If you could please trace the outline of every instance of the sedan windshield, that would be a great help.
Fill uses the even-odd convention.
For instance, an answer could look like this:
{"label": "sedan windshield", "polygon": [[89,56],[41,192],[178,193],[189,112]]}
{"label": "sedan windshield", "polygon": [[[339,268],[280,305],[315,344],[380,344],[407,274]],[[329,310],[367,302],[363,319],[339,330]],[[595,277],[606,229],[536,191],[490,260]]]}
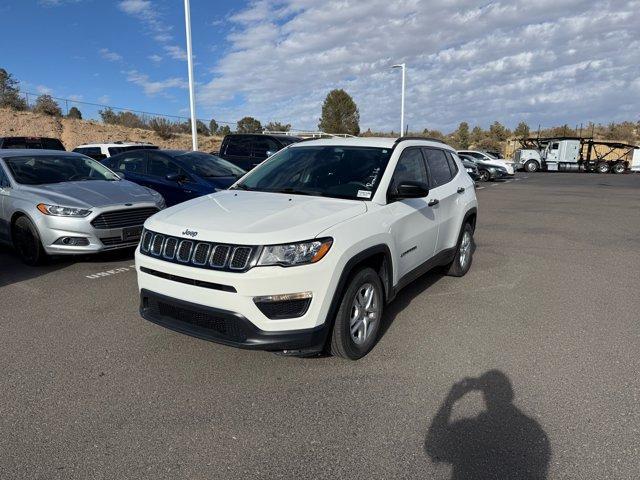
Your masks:
{"label": "sedan windshield", "polygon": [[29,185],[37,185],[89,180],[103,180],[114,181],[119,179],[116,175],[98,162],[90,158],[82,156],[54,155],[45,155],[41,156],[31,156],[5,157],[4,159],[17,183]]}
{"label": "sedan windshield", "polygon": [[239,178],[245,174],[244,170],[221,158],[209,154],[198,152],[190,152],[175,156],[176,160],[182,161],[186,170],[198,176],[207,178],[224,177],[235,177]]}
{"label": "sedan windshield", "polygon": [[239,184],[234,187],[238,189],[351,199],[368,200],[372,198],[391,154],[391,149],[381,148],[342,146],[298,146],[284,149],[256,168]]}

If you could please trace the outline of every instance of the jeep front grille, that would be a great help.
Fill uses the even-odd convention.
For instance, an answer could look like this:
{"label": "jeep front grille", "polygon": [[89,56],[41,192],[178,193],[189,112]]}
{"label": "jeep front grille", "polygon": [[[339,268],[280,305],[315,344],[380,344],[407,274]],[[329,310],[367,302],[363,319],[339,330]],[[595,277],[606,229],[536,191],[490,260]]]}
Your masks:
{"label": "jeep front grille", "polygon": [[254,246],[219,244],[211,242],[202,242],[165,235],[145,230],[140,243],[140,250],[142,254],[175,263],[191,265],[195,267],[239,272],[248,270],[252,266],[252,262],[257,256],[259,249]]}

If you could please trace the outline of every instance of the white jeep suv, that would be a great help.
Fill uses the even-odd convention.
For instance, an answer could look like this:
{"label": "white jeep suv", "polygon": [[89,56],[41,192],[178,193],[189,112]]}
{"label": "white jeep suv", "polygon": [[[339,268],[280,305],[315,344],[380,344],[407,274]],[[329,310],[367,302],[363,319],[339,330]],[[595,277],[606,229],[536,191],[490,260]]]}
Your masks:
{"label": "white jeep suv", "polygon": [[453,276],[463,276],[472,264],[477,207],[474,185],[451,146],[436,141],[407,137],[398,139],[380,138],[339,138],[298,142],[281,150],[235,183],[231,188],[171,207],[148,219],[135,258],[141,300],[140,311],[143,318],[174,330],[227,345],[305,355],[327,350],[335,355],[357,360],[374,346],[381,326],[383,310],[401,288],[430,269],[441,265]]}

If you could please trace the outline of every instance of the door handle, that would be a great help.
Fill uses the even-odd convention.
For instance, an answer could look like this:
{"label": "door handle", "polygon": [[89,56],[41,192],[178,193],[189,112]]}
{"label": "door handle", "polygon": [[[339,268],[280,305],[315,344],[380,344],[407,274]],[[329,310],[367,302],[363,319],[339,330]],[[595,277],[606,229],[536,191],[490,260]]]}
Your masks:
{"label": "door handle", "polygon": [[465,192],[465,188],[464,187],[460,187],[456,190],[458,191],[456,192],[460,194]]}
{"label": "door handle", "polygon": [[428,206],[434,206],[438,204],[439,204],[439,200],[437,199],[433,199],[428,202]]}

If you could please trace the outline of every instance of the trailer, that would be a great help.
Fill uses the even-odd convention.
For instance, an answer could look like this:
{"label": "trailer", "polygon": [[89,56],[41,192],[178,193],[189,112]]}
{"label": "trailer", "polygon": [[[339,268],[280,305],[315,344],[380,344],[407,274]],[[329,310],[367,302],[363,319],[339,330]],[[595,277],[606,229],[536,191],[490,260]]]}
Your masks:
{"label": "trailer", "polygon": [[613,173],[620,174],[629,171],[640,172],[640,147],[630,144],[612,141],[596,140],[592,138],[572,137],[558,137],[554,138],[528,138],[519,140],[522,146],[514,155],[516,166],[530,172],[534,172],[539,170],[550,171]]}

